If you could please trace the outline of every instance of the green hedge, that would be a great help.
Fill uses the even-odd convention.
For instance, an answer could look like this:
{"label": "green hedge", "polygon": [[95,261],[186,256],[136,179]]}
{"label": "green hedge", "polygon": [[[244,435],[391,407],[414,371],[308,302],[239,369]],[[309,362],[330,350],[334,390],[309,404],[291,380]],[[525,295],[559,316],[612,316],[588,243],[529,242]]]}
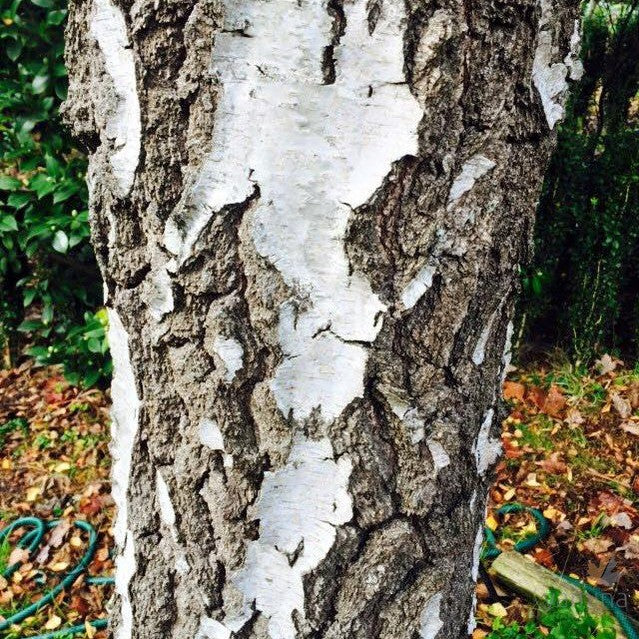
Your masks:
{"label": "green hedge", "polygon": [[66,96],[67,76],[63,60],[64,28],[67,13],[65,0],[0,0],[0,282],[2,293],[0,304],[0,332],[5,360],[17,360],[24,349],[42,364],[62,363],[71,381],[91,386],[110,376],[110,366],[105,331],[105,312],[99,311],[101,300],[101,281],[89,240],[86,176],[87,158],[77,150],[61,122],[58,108]]}
{"label": "green hedge", "polygon": [[566,119],[560,130],[558,147],[548,172],[539,208],[536,232],[536,259],[524,275],[524,298],[521,304],[527,341],[539,341],[544,348],[560,346],[585,364],[601,351],[613,350],[632,360],[637,358],[639,327],[639,100],[639,9],[636,2],[620,3],[588,2],[585,15],[582,57],[586,71],[570,102]]}

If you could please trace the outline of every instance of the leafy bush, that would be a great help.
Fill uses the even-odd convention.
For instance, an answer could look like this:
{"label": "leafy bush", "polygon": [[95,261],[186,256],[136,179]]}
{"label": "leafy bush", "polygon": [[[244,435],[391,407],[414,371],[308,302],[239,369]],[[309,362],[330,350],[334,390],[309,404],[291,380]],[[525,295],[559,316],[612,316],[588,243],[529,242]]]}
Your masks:
{"label": "leafy bush", "polygon": [[[59,117],[59,106],[66,95],[67,75],[63,60],[63,28],[67,13],[65,0],[0,0],[0,223],[0,284],[4,293],[0,306],[0,341],[4,340],[4,350],[15,358],[26,344],[40,363],[61,363],[72,380],[92,384],[107,376],[110,369],[104,333],[103,315],[92,315],[100,305],[101,291],[100,277],[89,241],[88,196],[85,179],[87,164],[86,157],[75,148]],[[102,340],[98,348],[95,339]]]}
{"label": "leafy bush", "polygon": [[548,637],[559,639],[616,639],[616,631],[612,616],[606,615],[599,617],[590,614],[586,602],[574,604],[566,600],[561,600],[559,591],[553,588],[548,595],[546,605],[539,617],[539,622],[530,621],[523,626],[517,623],[506,624],[500,619],[496,620],[492,631],[486,639],[544,639]]}
{"label": "leafy bush", "polygon": [[615,350],[632,359],[637,358],[639,342],[639,112],[639,7],[636,2],[599,2],[587,2],[582,50],[585,73],[569,103],[566,119],[559,132],[558,147],[548,171],[538,213],[535,262],[524,274],[524,296],[522,308],[528,340],[541,341],[543,346],[559,345],[586,364],[598,350]]}
{"label": "leafy bush", "polygon": [[62,365],[65,376],[72,384],[87,386],[92,386],[102,379],[109,379],[112,371],[112,362],[108,355],[107,324],[106,310],[102,309],[96,313],[86,312],[84,318],[84,323],[70,328],[65,336],[65,340],[49,346],[34,346],[29,349],[29,354],[35,357],[37,363],[43,365]]}

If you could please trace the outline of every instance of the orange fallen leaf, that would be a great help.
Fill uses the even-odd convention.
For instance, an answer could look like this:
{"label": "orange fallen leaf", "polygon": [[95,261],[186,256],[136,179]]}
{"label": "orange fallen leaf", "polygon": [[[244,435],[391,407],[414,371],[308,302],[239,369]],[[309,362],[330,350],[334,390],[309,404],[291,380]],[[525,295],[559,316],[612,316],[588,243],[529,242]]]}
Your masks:
{"label": "orange fallen leaf", "polygon": [[543,407],[544,412],[553,417],[559,417],[561,412],[566,405],[566,399],[563,393],[559,387],[553,384],[550,388],[546,397]]}
{"label": "orange fallen leaf", "polygon": [[503,395],[504,399],[508,400],[512,400],[523,401],[525,396],[526,388],[523,384],[517,382],[505,381],[503,388]]}
{"label": "orange fallen leaf", "polygon": [[100,548],[96,554],[96,559],[101,562],[105,562],[108,559],[109,555],[109,549],[105,547],[101,548]]}

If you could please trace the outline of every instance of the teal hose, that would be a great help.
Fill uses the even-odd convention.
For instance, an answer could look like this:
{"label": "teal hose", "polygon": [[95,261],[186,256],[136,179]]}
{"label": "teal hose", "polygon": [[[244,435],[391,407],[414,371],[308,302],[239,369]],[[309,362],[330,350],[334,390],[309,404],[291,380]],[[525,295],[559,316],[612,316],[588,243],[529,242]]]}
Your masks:
{"label": "teal hose", "polygon": [[[5,630],[35,614],[54,601],[58,594],[72,585],[80,575],[86,571],[94,556],[97,544],[97,534],[92,525],[85,521],[78,520],[73,523],[76,528],[88,533],[89,539],[86,551],[78,563],[57,585],[35,602],[6,619],[0,622],[0,632]],[[36,517],[25,517],[16,520],[0,531],[0,543],[4,542],[17,528],[25,528],[29,529],[21,537],[17,543],[17,547],[28,551],[29,557],[33,555],[40,546],[47,531],[51,530],[59,524],[58,520],[46,522]],[[83,624],[35,636],[29,639],[54,639],[86,631]],[[87,583],[98,585],[114,583],[114,579],[109,577],[95,577],[87,579]],[[8,580],[19,568],[22,562],[17,562],[8,567],[1,575]],[[107,620],[97,620],[89,623],[97,629],[104,629],[108,624]]]}
{"label": "teal hose", "polygon": [[[531,515],[536,521],[538,525],[537,533],[517,542],[514,547],[517,552],[524,553],[528,552],[548,537],[551,531],[549,522],[538,509],[532,508],[516,503],[501,506],[495,513],[499,516],[520,512],[525,512]],[[495,559],[501,552],[497,546],[497,541],[492,529],[485,527],[485,534],[486,546],[482,556],[485,559]]]}
{"label": "teal hose", "polygon": [[[66,628],[43,634],[29,636],[28,639],[62,639],[78,633],[86,632],[86,627],[83,623]],[[104,619],[88,622],[92,626],[97,630],[101,630],[108,627],[108,621]]]}
{"label": "teal hose", "polygon": [[[524,553],[529,551],[549,536],[550,532],[550,523],[538,509],[525,506],[521,504],[514,503],[503,506],[496,511],[497,516],[520,512],[529,513],[538,523],[537,533],[517,543],[514,548],[517,552]],[[591,585],[561,574],[564,580],[581,588],[604,604],[617,621],[628,639],[639,639],[639,633],[626,613],[615,603],[610,595]],[[496,536],[492,530],[485,527],[485,548],[482,554],[482,559],[493,559],[500,555],[501,551],[497,546]]]}

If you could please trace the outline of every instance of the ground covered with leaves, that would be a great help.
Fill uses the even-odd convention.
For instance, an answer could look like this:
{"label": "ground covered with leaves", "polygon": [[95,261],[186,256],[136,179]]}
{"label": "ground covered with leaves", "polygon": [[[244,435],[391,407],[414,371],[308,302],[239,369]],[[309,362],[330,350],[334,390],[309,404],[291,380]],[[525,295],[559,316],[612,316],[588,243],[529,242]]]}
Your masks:
{"label": "ground covered with leaves", "polygon": [[[503,429],[504,460],[499,464],[486,524],[494,530],[502,550],[537,532],[531,517],[520,514],[497,517],[496,510],[509,502],[540,508],[551,523],[551,535],[528,554],[537,563],[555,572],[575,576],[605,590],[631,616],[639,619],[639,370],[628,370],[611,357],[603,357],[590,372],[566,365],[513,371],[503,389],[510,410]],[[98,544],[87,574],[93,576],[113,575],[112,536],[113,503],[110,496],[108,439],[109,435],[108,395],[98,390],[81,390],[68,384],[56,369],[38,369],[27,363],[18,369],[0,372],[0,531],[19,517],[33,516],[59,523],[47,534],[41,548],[31,556],[15,546],[22,529],[10,536],[9,543],[0,544],[0,574],[12,563],[21,562],[20,567],[9,579],[0,578],[0,623],[48,592],[78,563],[87,548],[87,535],[72,524],[80,519],[89,522],[98,532]],[[27,637],[106,617],[112,585],[90,585],[82,575],[66,593],[59,594],[52,605],[1,634],[6,639]],[[478,625],[473,639],[488,637],[494,625],[534,621],[537,629],[541,622],[533,605],[501,589],[499,602],[492,599],[485,584],[478,584]],[[108,633],[87,627],[86,636],[103,639]]]}
{"label": "ground covered with leaves", "polygon": [[[8,579],[0,577],[0,623],[48,592],[79,562],[87,547],[87,535],[72,524],[77,520],[87,520],[98,532],[98,543],[87,574],[94,576],[108,576],[113,574],[111,526],[114,506],[110,496],[108,438],[109,430],[108,397],[99,390],[81,390],[72,386],[54,369],[36,369],[27,364],[15,370],[0,372],[0,530],[19,517],[33,516],[58,523],[46,536],[42,545],[32,557],[14,544],[25,529],[16,531],[0,548],[0,574],[12,563],[21,562],[20,568]],[[81,575],[68,592],[56,596],[54,603],[22,623],[0,633],[4,639],[26,637],[105,617],[105,607],[113,586],[88,585]],[[88,626],[86,635],[98,639],[107,635]]]}
{"label": "ground covered with leaves", "polygon": [[[538,532],[530,516],[519,514],[500,517],[495,512],[506,503],[518,503],[540,509],[552,525],[549,537],[528,553],[531,559],[554,572],[578,578],[602,589],[630,616],[639,619],[639,369],[627,371],[619,361],[605,355],[589,372],[569,365],[513,371],[504,387],[504,395],[511,412],[504,423],[502,436],[505,457],[498,467],[497,478],[491,492],[487,526],[495,531],[502,549],[512,549],[515,544]],[[484,583],[479,583],[478,625],[473,639],[486,637],[496,620],[524,623],[534,617],[536,610],[526,602],[503,591],[504,600],[494,601]]]}

